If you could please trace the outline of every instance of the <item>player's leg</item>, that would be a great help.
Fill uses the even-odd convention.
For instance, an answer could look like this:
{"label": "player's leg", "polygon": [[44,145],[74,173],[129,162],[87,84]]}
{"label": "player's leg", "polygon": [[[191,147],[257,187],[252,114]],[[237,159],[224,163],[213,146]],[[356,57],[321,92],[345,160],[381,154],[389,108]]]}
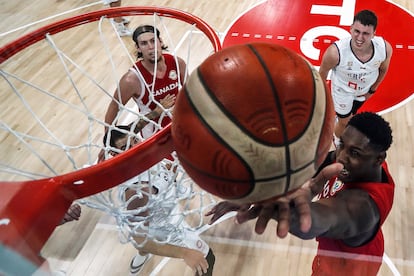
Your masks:
{"label": "player's leg", "polygon": [[143,268],[146,262],[151,256],[151,254],[141,255],[139,251],[138,251],[136,255],[132,258],[130,265],[130,271],[131,275],[137,275]]}
{"label": "player's leg", "polygon": [[[126,26],[129,22],[129,20],[125,18],[121,17],[115,17],[113,20],[119,35],[122,36],[130,36],[132,35],[132,31]],[[121,0],[103,0],[104,5],[108,5],[111,7],[120,7],[121,5]]]}
{"label": "player's leg", "polygon": [[338,89],[332,88],[332,97],[337,118],[337,121],[335,125],[334,133],[335,145],[340,137],[348,122],[352,116],[352,112],[354,97],[352,94],[343,92]]}
{"label": "player's leg", "polygon": [[353,103],[352,109],[351,111],[352,115],[355,115],[359,109],[364,103],[366,101],[362,101],[354,100]]}
{"label": "player's leg", "polygon": [[363,105],[364,101],[360,101],[354,100],[352,104],[352,107],[350,112],[344,115],[339,114],[337,113],[338,122],[337,123],[335,126],[335,135],[336,137],[340,137],[340,136],[344,130],[347,124],[353,115],[355,115],[361,106]]}
{"label": "player's leg", "polygon": [[[133,189],[125,189],[125,197],[126,201],[134,197],[128,205],[127,208],[129,210],[133,210],[145,206],[148,202],[148,196],[145,194],[148,194],[150,190],[150,187],[143,187],[141,193]],[[146,262],[151,256],[151,254],[141,254],[139,250],[136,255],[131,259],[130,266],[130,271],[131,275],[137,275],[143,268]],[[142,212],[136,215],[139,216],[149,216],[148,212]],[[156,191],[152,190],[151,194],[152,193],[156,193]],[[142,184],[147,184],[143,182]],[[152,186],[151,189],[154,189]]]}
{"label": "player's leg", "polygon": [[334,133],[337,138],[341,137],[340,136],[343,132],[346,126],[350,119],[351,119],[352,115],[353,114],[349,113],[345,116],[337,113],[337,122],[335,125]]}
{"label": "player's leg", "polygon": [[207,257],[206,255],[206,259],[207,261],[209,266],[207,272],[208,273],[204,273],[203,276],[212,276],[213,274],[213,270],[215,262],[215,256],[213,252],[210,247]]}

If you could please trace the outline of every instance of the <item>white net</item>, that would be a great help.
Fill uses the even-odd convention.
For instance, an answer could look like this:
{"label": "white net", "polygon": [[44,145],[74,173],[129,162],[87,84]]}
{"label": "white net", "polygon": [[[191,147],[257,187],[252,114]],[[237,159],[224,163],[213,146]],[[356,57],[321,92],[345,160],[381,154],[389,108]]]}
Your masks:
{"label": "white net", "polygon": [[189,231],[197,233],[206,225],[204,213],[216,203],[215,198],[206,192],[200,190],[187,176],[175,157],[173,161],[166,159],[156,165],[149,170],[129,180],[115,188],[96,195],[81,202],[91,207],[98,209],[113,216],[116,220],[120,235],[120,241],[124,243],[130,242],[137,248],[142,247],[148,239],[161,243],[175,244],[180,245]]}
{"label": "white net", "polygon": [[[2,153],[0,164],[0,180],[5,181],[23,181],[57,176],[96,165],[99,153],[103,152],[106,159],[111,158],[111,154],[123,152],[103,140],[104,129],[117,130],[140,142],[146,139],[140,133],[118,128],[118,125],[134,125],[141,119],[152,125],[154,133],[162,128],[159,120],[166,116],[171,118],[172,108],[165,108],[150,97],[162,111],[162,116],[153,120],[148,119],[132,100],[124,105],[117,101],[119,111],[116,116],[116,123],[109,124],[104,121],[105,113],[122,76],[136,61],[134,42],[128,37],[120,37],[113,22],[104,16],[98,22],[88,22],[52,35],[46,34],[43,40],[19,52],[1,64],[1,91],[0,149]],[[213,197],[198,188],[188,177],[173,154],[170,159],[165,159],[147,171],[112,189],[81,200],[82,204],[104,211],[116,218],[123,242],[131,242],[138,248],[148,239],[167,244],[185,229],[196,230],[204,225],[203,213],[215,202]],[[160,30],[164,42],[168,47],[168,52],[176,58],[181,57],[187,65],[186,75],[196,68],[206,57],[216,50],[205,34],[195,26],[171,16],[164,16],[154,11],[153,14],[131,16],[129,26],[133,27],[143,24],[149,24]],[[151,84],[145,87],[151,92]]]}

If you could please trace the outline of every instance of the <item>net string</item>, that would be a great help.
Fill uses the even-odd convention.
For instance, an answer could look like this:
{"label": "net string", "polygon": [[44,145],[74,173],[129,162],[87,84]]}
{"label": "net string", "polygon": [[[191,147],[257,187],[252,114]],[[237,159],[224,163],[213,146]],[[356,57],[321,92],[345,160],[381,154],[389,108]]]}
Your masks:
{"label": "net string", "polygon": [[[72,87],[71,94],[75,95],[80,104],[74,104],[53,92],[0,68],[0,73],[34,119],[47,134],[47,138],[32,135],[23,131],[14,130],[7,122],[0,121],[0,128],[13,135],[48,168],[52,175],[62,174],[57,169],[38,153],[30,143],[34,141],[60,149],[69,161],[74,171],[95,164],[97,160],[93,153],[93,149],[103,149],[108,159],[110,150],[121,154],[121,150],[110,147],[107,140],[104,144],[100,136],[97,140],[93,135],[93,126],[98,125],[102,130],[106,127],[126,133],[132,138],[145,141],[141,134],[119,129],[113,124],[109,125],[99,118],[95,116],[86,102],[74,78],[74,72],[69,69],[72,65],[75,70],[93,84],[102,95],[118,102],[119,111],[115,121],[119,121],[126,114],[126,118],[121,122],[125,123],[133,117],[144,120],[154,127],[154,131],[160,130],[162,118],[172,116],[171,109],[166,109],[152,97],[152,101],[164,111],[158,120],[149,120],[138,108],[125,106],[103,87],[98,80],[57,45],[53,35],[47,35],[45,39],[59,61],[67,79]],[[205,210],[215,204],[215,199],[209,194],[199,189],[187,175],[179,163],[174,152],[172,160],[164,160],[146,172],[114,188],[78,201],[82,204],[101,211],[115,219],[121,242],[131,243],[137,248],[141,248],[148,239],[160,243],[179,242],[185,231],[195,231],[205,225],[204,216]],[[53,130],[43,124],[41,119],[31,107],[29,102],[25,100],[24,92],[19,90],[13,83],[11,79],[31,88],[37,93],[63,104],[71,110],[79,113],[88,120],[87,141],[74,145],[67,144],[54,134]],[[171,53],[174,57],[179,71],[177,47],[184,44],[184,40],[188,39],[185,58],[187,65],[192,57],[191,48],[191,41],[195,32],[195,25],[190,25],[185,37],[182,38],[178,45],[174,45],[173,40],[167,26],[162,18],[154,12],[153,17],[154,26],[161,25],[163,32],[173,49]],[[98,21],[98,30],[102,48],[106,54],[111,65],[110,74],[119,92],[119,78],[108,38],[103,31],[103,25],[110,19],[103,17]],[[0,162],[0,172],[20,175],[25,178],[34,179],[49,177],[50,175],[12,167],[6,163]],[[148,204],[133,210],[128,210],[128,205],[141,196],[148,196]],[[113,29],[124,53],[128,58],[131,65],[135,67],[135,60],[127,49],[124,40],[120,38],[115,29]],[[78,149],[84,149],[88,152],[86,162],[78,163],[71,152]],[[154,187],[158,183],[163,183],[163,188],[156,194],[146,192],[145,189]],[[127,189],[134,190],[137,194],[128,199],[124,196]],[[144,82],[149,91],[154,92],[154,85],[150,86]],[[188,74],[190,67],[186,66],[185,78]],[[183,86],[179,77],[179,87]],[[143,213],[150,213],[146,216],[139,215]],[[135,119],[133,126],[139,121]],[[155,215],[161,212],[163,216]]]}
{"label": "net string", "polygon": [[[176,170],[168,169],[162,162],[143,174],[148,176],[148,185],[143,185],[139,178],[122,184],[116,188],[99,194],[98,200],[105,203],[101,205],[94,200],[94,196],[82,203],[100,209],[114,217],[119,231],[119,238],[122,243],[130,243],[139,249],[143,247],[148,240],[154,241],[158,243],[178,243],[185,231],[195,231],[205,225],[203,213],[208,209],[212,207],[216,202],[212,196],[203,191],[196,192],[195,185],[182,168],[173,152],[174,160],[170,166]],[[146,90],[150,92],[148,106],[153,102],[163,110],[162,114],[158,119],[158,123],[148,119],[141,114],[138,118],[145,120],[155,126],[155,131],[161,129],[160,123],[165,115],[171,117],[170,110],[165,108],[153,98],[156,76],[155,72],[150,88],[144,80]],[[146,187],[152,188],[154,182],[163,176],[167,179],[168,186],[156,195],[142,191]],[[139,196],[145,195],[149,199],[145,206],[132,210],[128,210],[128,205]],[[161,24],[169,45],[173,43],[169,32],[161,17],[154,14],[153,23],[155,28],[157,18]],[[137,194],[126,201],[125,194],[125,189],[133,189]],[[174,51],[169,52],[174,56],[179,77],[180,75],[176,47],[173,47]],[[132,63],[141,80],[144,79],[134,60],[130,57]],[[186,222],[186,218],[195,215],[196,219],[193,218],[193,227]],[[143,139],[140,135],[125,131],[132,138]],[[186,61],[190,61],[191,51],[188,45]],[[189,38],[191,39],[195,26],[192,24]],[[179,189],[185,189],[188,194],[180,194]],[[145,211],[149,212],[149,216],[140,216]],[[130,139],[127,139],[127,149],[130,145]],[[186,66],[185,78],[188,73],[188,66]],[[157,56],[157,46],[155,46],[155,56]],[[157,62],[153,71],[157,72]],[[114,200],[113,192],[118,195]],[[179,87],[183,86],[179,78]],[[195,209],[194,201],[199,205]],[[150,225],[155,225],[156,229],[152,229]],[[110,149],[119,152],[117,148]],[[160,231],[167,234],[160,235]],[[155,39],[155,44],[160,43]],[[162,212],[164,216],[160,219]],[[132,124],[132,129],[136,126]],[[115,127],[111,125],[110,129]]]}

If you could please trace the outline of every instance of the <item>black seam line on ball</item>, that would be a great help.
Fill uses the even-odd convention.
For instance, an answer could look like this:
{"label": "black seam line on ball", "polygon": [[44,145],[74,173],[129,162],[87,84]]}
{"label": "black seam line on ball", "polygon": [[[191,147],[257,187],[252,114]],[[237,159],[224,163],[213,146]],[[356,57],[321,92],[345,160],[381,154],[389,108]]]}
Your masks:
{"label": "black seam line on ball", "polygon": [[291,178],[290,176],[291,170],[291,157],[289,151],[289,147],[285,144],[288,140],[287,134],[287,130],[284,117],[282,111],[280,100],[278,96],[276,87],[275,87],[269,70],[261,55],[260,54],[252,44],[247,45],[256,56],[261,64],[264,70],[269,83],[271,87],[272,91],[274,95],[275,101],[279,115],[281,119],[281,125],[283,136],[285,152],[286,159],[285,163],[287,167],[286,170],[287,180],[287,184],[285,188],[285,192],[286,194],[289,190]]}
{"label": "black seam line on ball", "polygon": [[[315,108],[318,95],[317,90],[317,79],[313,77],[313,70],[314,70],[312,65],[308,63],[306,63],[309,69],[311,76],[313,80],[313,87],[314,95],[312,105],[312,110],[309,121],[308,120],[307,126],[305,132],[309,128],[311,124],[312,118],[314,118]],[[322,125],[319,135],[317,143],[318,146],[315,148],[315,152],[313,153],[314,159],[315,160],[317,159],[318,151],[319,146],[321,142],[322,136],[324,132],[324,125]],[[324,113],[322,117],[322,118],[326,119],[328,110],[327,108],[328,102],[327,93],[325,84],[323,84],[323,86],[325,101]],[[323,124],[325,123],[324,121]]]}
{"label": "black seam line on ball", "polygon": [[[193,110],[197,115],[201,122],[203,124],[213,137],[215,137],[221,144],[225,145],[226,149],[233,153],[237,158],[244,166],[248,171],[248,172],[252,177],[253,182],[254,180],[254,173],[250,167],[250,166],[238,152],[237,152],[215,131],[201,115],[193,101],[189,92],[185,86],[184,92],[188,99],[190,105]],[[224,111],[224,107],[216,98],[212,96],[212,92],[206,83],[199,69],[198,68],[196,72],[199,79],[206,91],[209,97],[218,105],[222,112],[223,112],[227,115]],[[196,91],[192,93],[201,93]],[[252,189],[249,193],[254,189]]]}

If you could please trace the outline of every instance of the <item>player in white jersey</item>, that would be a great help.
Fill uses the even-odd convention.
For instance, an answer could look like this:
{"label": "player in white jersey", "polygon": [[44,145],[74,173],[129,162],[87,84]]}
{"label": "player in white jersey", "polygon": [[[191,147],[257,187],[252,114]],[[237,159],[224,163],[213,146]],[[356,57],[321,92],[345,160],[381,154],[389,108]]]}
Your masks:
{"label": "player in white jersey", "polygon": [[384,38],[375,36],[377,24],[377,17],[371,10],[362,10],[355,15],[353,23],[350,29],[351,37],[345,38],[337,41],[328,47],[323,56],[319,72],[322,78],[326,81],[330,70],[331,70],[331,90],[336,114],[338,120],[335,126],[335,133],[336,139],[341,135],[350,118],[354,115],[364,102],[370,98],[383,80],[387,72],[392,54],[392,47]]}

